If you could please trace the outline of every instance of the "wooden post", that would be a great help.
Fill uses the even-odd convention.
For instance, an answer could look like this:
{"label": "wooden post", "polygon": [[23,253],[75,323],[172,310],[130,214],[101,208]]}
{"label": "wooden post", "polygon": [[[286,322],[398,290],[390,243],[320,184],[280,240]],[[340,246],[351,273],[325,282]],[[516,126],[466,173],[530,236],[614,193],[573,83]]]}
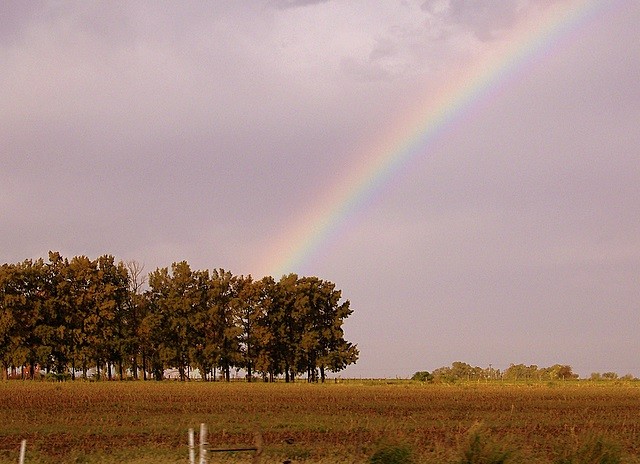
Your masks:
{"label": "wooden post", "polygon": [[201,423],[200,428],[200,435],[199,439],[200,441],[200,459],[199,464],[207,464],[207,459],[206,455],[208,442],[207,441],[207,427],[205,423]]}
{"label": "wooden post", "polygon": [[19,459],[19,464],[24,464],[26,449],[26,441],[24,438],[21,442],[20,452]]}
{"label": "wooden post", "polygon": [[257,430],[254,434],[254,439],[255,451],[253,459],[252,464],[260,464],[261,456],[263,452],[263,439],[262,434],[258,431]]}
{"label": "wooden post", "polygon": [[189,463],[191,464],[195,464],[195,445],[194,434],[194,430],[193,428],[189,428],[188,434],[189,452]]}

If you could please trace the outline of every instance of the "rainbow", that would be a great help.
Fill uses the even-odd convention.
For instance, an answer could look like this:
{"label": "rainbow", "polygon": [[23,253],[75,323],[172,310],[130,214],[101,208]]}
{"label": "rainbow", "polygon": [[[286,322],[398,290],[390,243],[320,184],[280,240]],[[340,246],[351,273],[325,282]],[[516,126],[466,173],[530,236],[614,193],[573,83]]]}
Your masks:
{"label": "rainbow", "polygon": [[[315,206],[286,226],[280,238],[256,268],[276,278],[291,272],[302,272],[306,263],[336,237],[347,221],[367,205],[367,201],[383,189],[400,169],[415,157],[427,155],[430,146],[443,132],[451,127],[467,113],[484,101],[488,101],[527,70],[528,65],[548,53],[558,44],[569,42],[574,35],[605,10],[618,2],[607,0],[577,0],[546,7],[540,14],[518,26],[507,40],[501,40],[501,47],[486,53],[454,80],[441,87],[435,98],[426,96],[415,108],[396,121],[391,128],[370,146],[353,156],[357,165],[328,190]],[[435,95],[431,88],[428,95]]]}

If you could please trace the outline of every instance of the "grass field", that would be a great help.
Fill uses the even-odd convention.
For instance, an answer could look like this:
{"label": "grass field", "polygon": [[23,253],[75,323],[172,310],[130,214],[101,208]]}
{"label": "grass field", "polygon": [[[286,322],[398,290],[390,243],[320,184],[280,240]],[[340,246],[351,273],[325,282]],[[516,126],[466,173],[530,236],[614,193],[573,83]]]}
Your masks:
{"label": "grass field", "polygon": [[[576,382],[521,385],[494,383],[486,384],[433,385],[408,382],[371,381],[321,384],[161,382],[73,382],[59,383],[11,381],[0,383],[0,462],[17,463],[21,439],[27,439],[26,463],[97,462],[126,462],[141,463],[188,462],[187,430],[203,422],[208,425],[211,447],[251,444],[254,430],[262,431],[265,447],[262,462],[365,463],[377,450],[399,446],[412,451],[415,463],[460,463],[473,431],[485,450],[508,450],[510,462],[546,463],[561,462],[588,462],[580,450],[601,438],[607,447],[618,450],[623,462],[640,463],[640,386],[636,383]],[[224,454],[212,455],[210,462],[251,462],[251,453]]]}

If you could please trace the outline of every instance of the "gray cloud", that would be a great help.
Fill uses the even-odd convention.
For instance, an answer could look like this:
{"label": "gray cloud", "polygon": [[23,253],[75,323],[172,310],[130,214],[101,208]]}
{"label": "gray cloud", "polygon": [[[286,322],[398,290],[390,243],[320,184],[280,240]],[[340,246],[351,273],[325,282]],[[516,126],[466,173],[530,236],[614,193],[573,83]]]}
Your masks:
{"label": "gray cloud", "polygon": [[278,9],[287,9],[319,4],[328,2],[331,0],[275,0],[272,2]]}
{"label": "gray cloud", "polygon": [[6,45],[16,45],[24,39],[25,30],[42,15],[46,2],[45,0],[35,0],[31,2],[22,2],[18,0],[8,0],[0,3],[0,43]]}
{"label": "gray cloud", "polygon": [[459,26],[470,31],[481,41],[489,41],[499,37],[501,32],[509,29],[516,21],[529,13],[532,8],[544,7],[562,0],[516,0],[507,2],[499,0],[483,0],[479,1],[469,0],[427,0],[420,6],[423,10],[447,23]]}

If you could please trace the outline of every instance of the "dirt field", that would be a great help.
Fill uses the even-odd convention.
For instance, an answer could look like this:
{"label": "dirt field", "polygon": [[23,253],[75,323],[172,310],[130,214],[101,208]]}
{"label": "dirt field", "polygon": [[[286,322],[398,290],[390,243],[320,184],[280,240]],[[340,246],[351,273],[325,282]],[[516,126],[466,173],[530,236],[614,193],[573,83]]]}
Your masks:
{"label": "dirt field", "polygon": [[[379,449],[399,447],[410,450],[415,462],[434,463],[458,462],[468,443],[470,430],[476,431],[488,448],[509,451],[510,462],[557,463],[562,456],[574,455],[596,439],[619,451],[624,462],[640,463],[640,383],[581,382],[520,385],[496,383],[490,384],[433,385],[410,382],[391,382],[379,381],[318,384],[163,382],[76,382],[54,383],[23,381],[0,382],[0,462],[17,462],[21,439],[27,439],[26,463],[96,462],[188,462],[188,429],[208,424],[211,447],[223,447],[252,443],[254,430],[262,433],[265,447],[262,462],[365,463]],[[210,462],[251,462],[251,453],[225,454],[212,455]]]}

